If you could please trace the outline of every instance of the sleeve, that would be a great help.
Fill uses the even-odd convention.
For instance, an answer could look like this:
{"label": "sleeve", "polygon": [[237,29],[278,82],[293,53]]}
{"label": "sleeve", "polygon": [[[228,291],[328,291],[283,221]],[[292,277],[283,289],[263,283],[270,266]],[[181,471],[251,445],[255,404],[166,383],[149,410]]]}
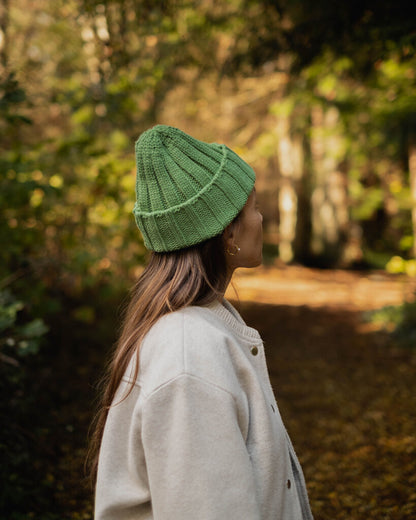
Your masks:
{"label": "sleeve", "polygon": [[244,518],[248,520],[260,520],[260,510],[257,504],[255,482],[251,460],[239,425],[236,401],[230,393],[194,376],[181,375],[157,390],[149,397],[143,409],[142,424],[142,438],[153,510],[154,520],[193,520],[200,518],[205,520],[224,519],[230,520]]}

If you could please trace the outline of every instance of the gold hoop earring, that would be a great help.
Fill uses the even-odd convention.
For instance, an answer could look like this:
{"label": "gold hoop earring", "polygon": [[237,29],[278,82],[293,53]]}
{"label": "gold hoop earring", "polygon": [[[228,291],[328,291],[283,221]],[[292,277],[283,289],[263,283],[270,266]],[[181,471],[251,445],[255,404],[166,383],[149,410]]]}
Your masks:
{"label": "gold hoop earring", "polygon": [[227,245],[226,251],[230,256],[234,256],[240,251],[240,247],[236,245],[234,245],[235,249],[234,251],[230,251],[229,247]]}

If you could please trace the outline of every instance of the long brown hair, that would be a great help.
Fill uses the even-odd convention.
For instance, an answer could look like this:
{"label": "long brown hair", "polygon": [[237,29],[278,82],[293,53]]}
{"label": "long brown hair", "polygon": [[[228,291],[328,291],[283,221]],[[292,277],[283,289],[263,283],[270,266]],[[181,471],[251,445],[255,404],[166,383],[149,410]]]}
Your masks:
{"label": "long brown hair", "polygon": [[[125,313],[120,336],[102,383],[104,389],[99,409],[94,422],[87,462],[91,483],[95,484],[97,472],[99,451],[106,419],[117,389],[132,357],[139,349],[140,343],[153,324],[164,315],[190,305],[205,305],[222,296],[227,286],[227,267],[224,248],[223,237],[220,235],[192,247],[168,253],[152,253],[148,264],[137,281],[131,292],[130,302]],[[136,379],[139,369],[139,356],[137,354],[134,377]],[[131,390],[132,385],[124,397],[125,399]]]}

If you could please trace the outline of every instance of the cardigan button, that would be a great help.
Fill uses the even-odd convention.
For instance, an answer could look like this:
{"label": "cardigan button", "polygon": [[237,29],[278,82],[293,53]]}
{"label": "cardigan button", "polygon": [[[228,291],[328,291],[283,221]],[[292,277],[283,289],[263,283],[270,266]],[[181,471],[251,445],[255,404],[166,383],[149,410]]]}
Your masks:
{"label": "cardigan button", "polygon": [[257,346],[253,346],[251,349],[251,353],[254,357],[255,356],[258,354],[258,350]]}
{"label": "cardigan button", "polygon": [[290,489],[291,487],[291,482],[289,478],[287,481],[287,488]]}

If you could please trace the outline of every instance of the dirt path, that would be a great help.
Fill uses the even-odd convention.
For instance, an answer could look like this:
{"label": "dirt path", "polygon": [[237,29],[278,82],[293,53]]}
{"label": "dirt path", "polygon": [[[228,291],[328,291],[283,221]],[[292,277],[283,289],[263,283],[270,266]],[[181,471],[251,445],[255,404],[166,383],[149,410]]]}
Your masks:
{"label": "dirt path", "polygon": [[338,271],[321,271],[298,268],[277,269],[273,268],[239,273],[235,281],[240,300],[240,308],[247,322],[258,328],[264,339],[272,382],[281,412],[302,461],[307,479],[315,520],[415,519],[416,512],[416,352],[396,347],[386,334],[363,322],[362,311],[400,302],[411,298],[415,285],[409,280],[379,274],[363,275]]}
{"label": "dirt path", "polygon": [[[255,269],[242,269],[236,272],[233,282],[239,298],[243,301],[255,301],[259,303],[266,303],[288,305],[306,305],[310,307],[329,306],[348,309],[365,310],[381,307],[387,305],[397,305],[414,297],[416,289],[416,280],[407,277],[391,275],[381,272],[363,273],[339,270],[320,270],[301,267],[284,267],[280,268],[274,267],[267,267]],[[227,294],[231,298],[236,298],[235,291],[231,287]]]}

